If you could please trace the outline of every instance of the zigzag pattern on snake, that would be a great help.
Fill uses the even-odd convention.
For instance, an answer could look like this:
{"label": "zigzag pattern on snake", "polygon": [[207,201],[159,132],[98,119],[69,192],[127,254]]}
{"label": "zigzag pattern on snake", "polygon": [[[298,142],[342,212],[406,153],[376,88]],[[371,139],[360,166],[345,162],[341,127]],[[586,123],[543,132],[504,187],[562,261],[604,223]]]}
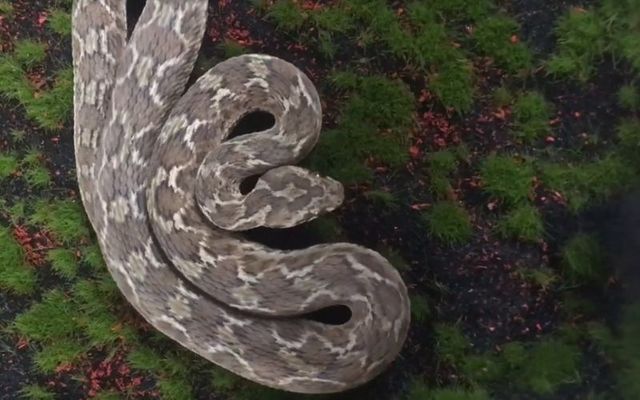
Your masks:
{"label": "zigzag pattern on snake", "polygon": [[[237,374],[267,386],[295,392],[316,393],[343,391],[368,381],[384,370],[399,352],[407,334],[409,322],[409,302],[405,285],[396,270],[378,253],[349,243],[323,244],[296,251],[279,251],[244,239],[240,231],[262,226],[276,228],[295,226],[341,205],[344,190],[338,182],[294,166],[312,150],[320,135],[322,111],[317,91],[307,76],[291,64],[275,57],[255,54],[232,58],[213,67],[185,91],[206,27],[208,0],[148,0],[131,36],[127,38],[125,0],[76,0],[73,11],[74,105],[75,156],[81,198],[109,270],[127,301],[155,328],[200,356]],[[273,114],[276,123],[268,130],[227,138],[241,118],[257,110]],[[341,325],[327,324],[304,317],[314,311],[339,304],[350,308],[351,318]],[[261,175],[251,193],[242,194],[239,185],[246,177]]]}

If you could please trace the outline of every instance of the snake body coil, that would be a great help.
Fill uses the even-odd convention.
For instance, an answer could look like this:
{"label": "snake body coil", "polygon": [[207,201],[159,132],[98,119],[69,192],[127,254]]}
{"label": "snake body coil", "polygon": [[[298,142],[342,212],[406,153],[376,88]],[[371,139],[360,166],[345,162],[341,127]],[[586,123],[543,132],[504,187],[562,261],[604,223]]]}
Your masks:
{"label": "snake body coil", "polygon": [[[247,240],[235,232],[262,226],[277,228],[294,226],[338,207],[344,198],[341,184],[293,165],[309,153],[320,135],[322,112],[317,92],[307,77],[291,64],[276,58],[257,54],[232,58],[213,67],[185,92],[185,88],[197,56],[206,25],[208,0],[148,0],[131,36],[127,38],[125,0],[76,0],[73,13],[75,153],[81,197],[109,270],[124,296],[151,325],[193,352],[237,374],[267,386],[295,392],[318,393],[342,391],[359,385],[375,377],[396,357],[406,337],[409,321],[409,305],[406,288],[397,272],[377,253],[359,246],[343,243],[318,245],[295,251],[279,251]],[[266,111],[275,117],[275,124],[265,131],[227,138],[240,119],[254,111]],[[348,307],[352,315],[346,323],[334,325],[306,318],[314,311],[338,305]],[[260,175],[257,185],[247,194],[240,192],[240,184],[245,178]]]}

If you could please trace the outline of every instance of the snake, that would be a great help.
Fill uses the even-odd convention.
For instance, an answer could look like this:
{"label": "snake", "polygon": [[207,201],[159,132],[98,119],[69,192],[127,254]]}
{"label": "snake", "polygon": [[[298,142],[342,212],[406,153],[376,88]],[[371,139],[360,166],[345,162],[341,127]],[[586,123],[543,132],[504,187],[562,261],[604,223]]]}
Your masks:
{"label": "snake", "polygon": [[[399,354],[406,339],[410,321],[410,304],[406,286],[397,270],[380,253],[352,243],[323,243],[300,249],[280,250],[249,239],[246,232],[255,228],[278,229],[300,225],[338,208],[346,197],[342,183],[297,165],[314,149],[322,129],[322,106],[317,90],[306,74],[284,59],[257,53],[240,55],[218,63],[189,84],[207,25],[208,0],[148,0],[132,31],[127,30],[126,0],[75,0],[72,9],[72,50],[74,77],[74,150],[80,199],[109,272],[125,299],[153,328],[204,359],[243,378],[271,388],[300,393],[335,393],[357,387],[380,375]],[[256,132],[232,135],[239,122],[258,111],[272,115],[274,124]],[[349,312],[343,321],[331,321],[313,316],[338,307]],[[248,192],[241,185],[253,176],[258,179]]]}

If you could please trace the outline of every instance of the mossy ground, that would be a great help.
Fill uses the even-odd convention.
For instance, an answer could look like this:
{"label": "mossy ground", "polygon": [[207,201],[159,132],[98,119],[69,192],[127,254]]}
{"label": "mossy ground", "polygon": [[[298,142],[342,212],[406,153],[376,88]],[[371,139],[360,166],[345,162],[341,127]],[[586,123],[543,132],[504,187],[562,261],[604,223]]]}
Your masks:
{"label": "mossy ground", "polygon": [[[305,165],[344,182],[348,199],[338,211],[304,226],[277,232],[254,232],[255,238],[276,246],[298,247],[320,242],[351,241],[380,251],[400,271],[410,290],[413,322],[404,352],[380,378],[352,392],[330,396],[298,396],[258,387],[207,363],[154,331],[126,304],[107,271],[77,195],[73,157],[70,51],[70,0],[0,1],[0,329],[0,397],[11,399],[296,399],[311,398],[359,400],[612,399],[640,399],[639,305],[628,301],[640,283],[633,243],[640,241],[636,188],[640,169],[640,47],[637,38],[640,5],[634,0],[518,2],[455,0],[406,1],[358,0],[325,1],[269,0],[215,2],[196,75],[224,58],[247,52],[263,52],[289,60],[305,71],[320,89],[325,114],[322,140]],[[633,204],[615,214],[619,204]]]}

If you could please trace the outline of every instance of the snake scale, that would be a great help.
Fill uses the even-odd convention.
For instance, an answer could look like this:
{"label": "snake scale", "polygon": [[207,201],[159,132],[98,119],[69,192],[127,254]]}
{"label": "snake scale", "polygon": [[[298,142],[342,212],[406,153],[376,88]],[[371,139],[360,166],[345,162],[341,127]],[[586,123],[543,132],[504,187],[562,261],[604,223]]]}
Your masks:
{"label": "snake scale", "polygon": [[[131,35],[127,35],[126,0],[76,0],[73,7],[74,113],[74,144],[80,196],[110,273],[127,301],[156,329],[198,355],[245,378],[273,388],[302,393],[330,393],[349,389],[373,379],[397,356],[406,337],[410,318],[407,290],[397,271],[379,253],[348,243],[322,244],[299,250],[279,251],[245,239],[241,232],[256,227],[284,228],[306,222],[341,205],[344,195],[341,183],[293,165],[312,151],[321,131],[322,111],[317,91],[306,75],[285,60],[261,54],[242,55],[217,64],[187,88],[206,27],[208,0],[148,0]],[[271,129],[229,137],[241,118],[255,111],[269,112],[276,119]],[[342,324],[328,323],[308,317],[312,312],[337,305],[350,308],[350,318]],[[240,184],[247,176],[261,176],[248,195],[240,190]]]}

